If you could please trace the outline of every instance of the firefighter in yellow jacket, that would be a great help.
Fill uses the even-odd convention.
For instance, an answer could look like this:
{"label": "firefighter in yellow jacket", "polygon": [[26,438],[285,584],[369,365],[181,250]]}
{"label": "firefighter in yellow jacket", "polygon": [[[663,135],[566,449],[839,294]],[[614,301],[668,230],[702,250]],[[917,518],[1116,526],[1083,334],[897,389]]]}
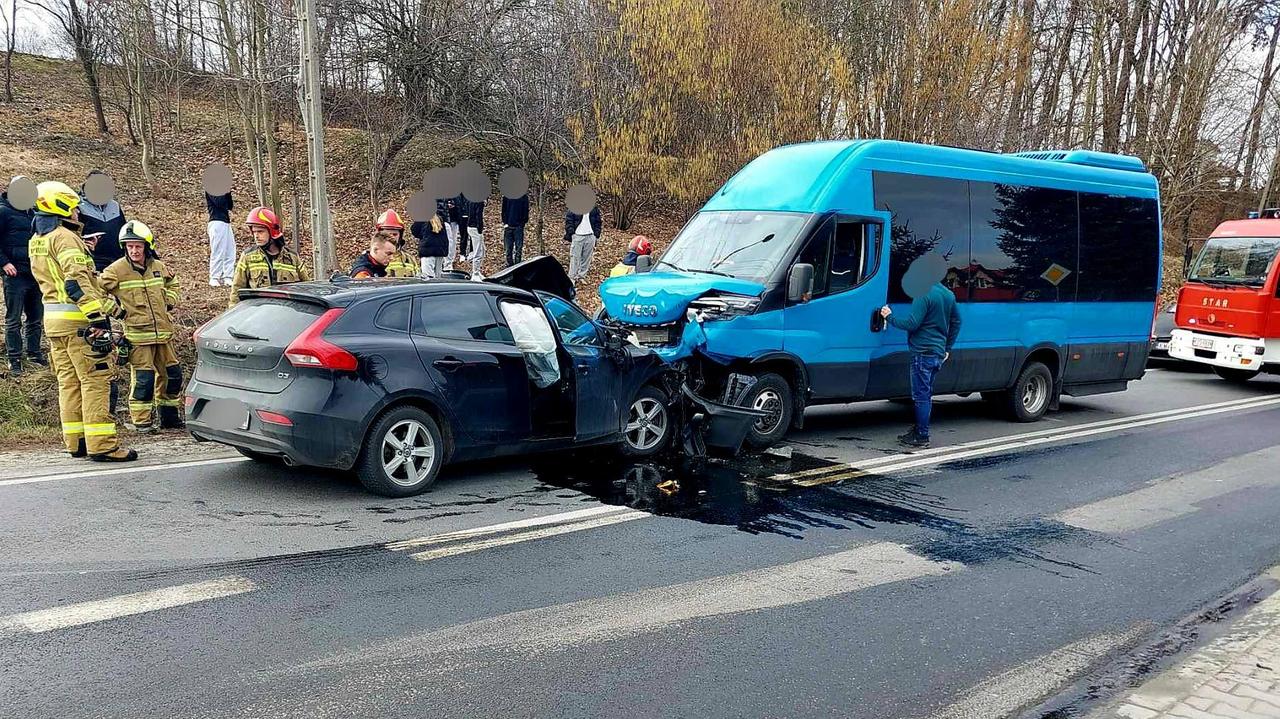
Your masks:
{"label": "firefighter in yellow jacket", "polygon": [[132,346],[129,356],[131,375],[130,413],[133,426],[138,432],[149,433],[157,427],[152,414],[158,414],[160,429],[184,427],[179,409],[183,380],[181,367],[173,346],[173,324],[170,313],[179,300],[179,285],[175,276],[157,256],[154,234],[144,223],[135,220],[127,223],[120,232],[119,241],[127,253],[100,274],[103,290],[114,297],[123,315],[124,335]]}
{"label": "firefighter in yellow jacket", "polygon": [[256,207],[247,215],[246,224],[255,241],[255,247],[242,254],[235,268],[229,306],[234,306],[239,300],[239,289],[268,287],[281,284],[311,280],[311,276],[298,255],[285,248],[282,225],[276,214],[268,207]]}
{"label": "firefighter in yellow jacket", "polygon": [[387,209],[378,216],[376,223],[376,234],[395,243],[396,250],[386,268],[386,276],[394,278],[407,278],[420,276],[420,271],[418,259],[412,251],[406,248],[405,226],[398,212],[393,209]]}
{"label": "firefighter in yellow jacket", "polygon": [[112,374],[110,354],[112,349],[110,316],[117,314],[117,306],[113,298],[103,292],[94,270],[92,248],[80,236],[79,195],[63,182],[45,182],[38,185],[34,231],[28,246],[33,272],[40,289],[45,310],[44,327],[51,346],[51,358],[59,388],[59,406],[65,445],[73,457],[85,457],[102,462],[128,462],[137,459],[136,451],[121,448],[109,402],[109,385]]}

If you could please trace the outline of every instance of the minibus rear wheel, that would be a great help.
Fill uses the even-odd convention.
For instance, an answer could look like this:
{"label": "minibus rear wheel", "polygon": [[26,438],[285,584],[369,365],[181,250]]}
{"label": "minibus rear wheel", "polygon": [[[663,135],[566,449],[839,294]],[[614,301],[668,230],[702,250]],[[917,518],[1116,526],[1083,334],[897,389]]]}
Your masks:
{"label": "minibus rear wheel", "polygon": [[790,386],[783,377],[774,373],[764,373],[757,376],[757,381],[750,389],[743,403],[744,406],[764,411],[766,415],[754,423],[746,438],[746,443],[754,449],[765,449],[779,442],[784,436],[791,424],[794,411],[794,395]]}
{"label": "minibus rear wheel", "polygon": [[1005,395],[1007,411],[1013,420],[1020,422],[1033,422],[1038,420],[1046,413],[1053,399],[1053,378],[1049,368],[1039,362],[1030,362],[1023,369],[1012,387]]}

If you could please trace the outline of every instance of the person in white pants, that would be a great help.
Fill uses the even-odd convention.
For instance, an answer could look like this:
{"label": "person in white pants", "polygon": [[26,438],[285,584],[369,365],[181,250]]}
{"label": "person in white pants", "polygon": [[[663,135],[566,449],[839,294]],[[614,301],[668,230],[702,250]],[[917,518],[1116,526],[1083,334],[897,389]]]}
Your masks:
{"label": "person in white pants", "polygon": [[569,279],[576,284],[587,276],[601,229],[601,217],[598,207],[593,207],[589,213],[580,215],[570,210],[566,212],[565,229],[565,241],[570,243],[570,265],[568,273]]}
{"label": "person in white pants", "polygon": [[449,234],[439,212],[426,221],[414,222],[411,226],[411,232],[418,240],[418,249],[422,276],[426,279],[434,279],[439,277],[444,269],[444,263],[449,259],[445,254],[449,246]]}
{"label": "person in white pants", "polygon": [[462,212],[466,225],[465,230],[468,234],[469,246],[465,259],[471,265],[471,278],[476,281],[483,279],[481,268],[485,255],[484,230],[484,202],[471,202],[462,197],[461,201],[468,203]]}
{"label": "person in white pants", "polygon": [[209,215],[207,230],[210,243],[209,282],[211,286],[231,286],[235,272],[236,258],[236,242],[230,222],[230,212],[234,209],[231,193],[215,196],[206,193],[206,203]]}

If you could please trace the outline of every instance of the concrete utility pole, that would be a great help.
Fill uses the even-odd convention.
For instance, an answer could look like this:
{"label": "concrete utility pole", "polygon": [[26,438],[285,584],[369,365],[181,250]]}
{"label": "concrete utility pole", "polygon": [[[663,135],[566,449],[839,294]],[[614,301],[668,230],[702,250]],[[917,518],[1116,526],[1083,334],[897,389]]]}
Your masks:
{"label": "concrete utility pole", "polygon": [[327,277],[337,266],[331,216],[326,185],[323,114],[323,105],[319,74],[320,64],[316,52],[316,0],[299,0],[298,12],[300,59],[300,107],[307,138],[313,260],[316,279]]}

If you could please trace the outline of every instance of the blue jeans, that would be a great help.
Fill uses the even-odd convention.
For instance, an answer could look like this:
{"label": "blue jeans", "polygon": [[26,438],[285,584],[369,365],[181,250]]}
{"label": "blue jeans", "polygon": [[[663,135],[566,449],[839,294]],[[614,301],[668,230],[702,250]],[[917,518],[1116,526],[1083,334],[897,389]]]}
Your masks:
{"label": "blue jeans", "polygon": [[911,365],[911,396],[914,403],[917,436],[925,439],[929,438],[933,389],[936,376],[943,363],[943,358],[927,354],[913,354]]}

